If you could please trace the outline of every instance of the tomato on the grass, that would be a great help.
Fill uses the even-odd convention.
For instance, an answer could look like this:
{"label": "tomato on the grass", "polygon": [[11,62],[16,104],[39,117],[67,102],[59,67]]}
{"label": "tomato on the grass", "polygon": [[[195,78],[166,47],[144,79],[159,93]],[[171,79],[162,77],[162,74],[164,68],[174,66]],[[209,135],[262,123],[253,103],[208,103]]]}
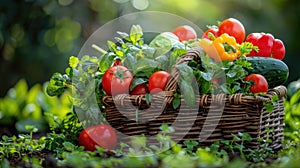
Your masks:
{"label": "tomato on the grass", "polygon": [[186,41],[190,40],[197,39],[197,35],[195,30],[190,26],[186,25],[182,25],[184,26],[180,26],[174,29],[172,33],[176,35],[179,39],[182,43],[182,41]]}
{"label": "tomato on the grass", "polygon": [[113,150],[116,146],[117,142],[117,137],[115,132],[113,128],[108,125],[104,124],[99,124],[101,125],[92,126],[85,128],[80,134],[78,140],[78,142],[80,146],[84,146],[84,149],[88,151],[94,151],[96,150],[96,146],[99,146],[105,148],[109,150]]}
{"label": "tomato on the grass", "polygon": [[219,28],[219,35],[224,34],[222,33],[226,33],[231,36],[232,36],[236,39],[237,43],[242,43],[244,41],[246,34],[245,29],[242,23],[238,20],[234,18],[228,18],[220,23]]}
{"label": "tomato on the grass", "polygon": [[266,79],[263,75],[257,74],[252,74],[248,75],[245,79],[245,81],[252,81],[253,83],[249,91],[253,93],[257,93],[266,92],[268,91],[268,83]]}
{"label": "tomato on the grass", "polygon": [[107,95],[115,95],[125,93],[123,94],[129,93],[131,83],[133,79],[133,75],[132,74],[127,68],[123,66],[118,65],[116,66],[110,67],[104,74],[102,78],[102,87],[104,91],[105,91]]}
{"label": "tomato on the grass", "polygon": [[159,71],[155,72],[150,76],[149,81],[148,88],[151,94],[154,94],[164,90],[167,84],[168,80],[170,76],[170,74],[168,72],[164,71]]}
{"label": "tomato on the grass", "polygon": [[148,88],[146,84],[147,83],[143,83],[141,84],[140,84],[134,87],[132,91],[129,93],[132,95],[143,95],[148,93],[149,91],[148,92]]}

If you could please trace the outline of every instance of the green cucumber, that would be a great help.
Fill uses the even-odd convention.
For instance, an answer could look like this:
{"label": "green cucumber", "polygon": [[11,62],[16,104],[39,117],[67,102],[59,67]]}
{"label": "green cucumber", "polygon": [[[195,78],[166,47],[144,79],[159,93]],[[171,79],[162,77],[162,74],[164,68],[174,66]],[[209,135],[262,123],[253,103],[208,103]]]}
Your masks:
{"label": "green cucumber", "polygon": [[282,61],[277,59],[267,57],[263,57],[255,56],[253,57],[249,57],[245,58],[252,64],[253,69],[249,70],[249,74],[259,74],[263,75],[266,79],[270,88],[271,88],[284,84],[288,78],[289,74],[289,70],[287,65]]}

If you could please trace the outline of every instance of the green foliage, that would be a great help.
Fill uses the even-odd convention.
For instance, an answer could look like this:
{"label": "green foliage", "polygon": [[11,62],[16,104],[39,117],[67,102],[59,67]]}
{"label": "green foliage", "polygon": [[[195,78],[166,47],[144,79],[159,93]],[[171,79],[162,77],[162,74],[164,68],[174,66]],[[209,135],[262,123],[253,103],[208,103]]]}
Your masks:
{"label": "green foliage", "polygon": [[38,140],[36,140],[32,139],[32,135],[34,131],[35,132],[34,130],[30,129],[30,135],[26,134],[21,134],[17,136],[19,137],[14,136],[10,137],[5,136],[2,136],[2,140],[0,142],[0,159],[6,158],[21,157],[25,155],[26,153],[31,152],[35,152],[40,151],[44,149],[46,140],[45,137],[43,137]]}
{"label": "green foliage", "polygon": [[[210,59],[207,54],[201,54],[201,63],[194,62],[190,62],[189,65],[193,68],[194,72],[194,76],[195,76],[200,89],[199,92],[200,94],[221,93],[233,94],[236,93],[247,93],[250,87],[251,86],[249,82],[245,82],[244,79],[248,74],[247,70],[252,68],[251,63],[247,61],[245,57],[242,56],[234,61],[229,61],[215,62]],[[212,81],[217,78],[218,82],[216,84]]]}
{"label": "green foliage", "polygon": [[255,50],[257,53],[259,49],[258,47],[253,45],[252,43],[248,42],[243,42],[239,47],[240,54],[241,56],[245,56],[249,54],[251,54],[249,53],[253,50]]}
{"label": "green foliage", "polygon": [[0,123],[4,125],[10,125],[16,123],[16,129],[21,132],[29,132],[25,129],[25,125],[32,125],[40,130],[40,131],[48,129],[48,123],[51,119],[47,117],[45,119],[44,115],[48,115],[55,116],[58,121],[64,118],[67,112],[71,111],[71,103],[68,99],[68,92],[64,93],[61,97],[51,97],[45,94],[46,82],[43,87],[39,84],[34,85],[33,87],[29,88],[25,80],[21,79],[14,87],[10,89],[5,97],[0,99]]}
{"label": "green foliage", "polygon": [[[290,87],[287,88],[292,88],[291,90],[288,90],[289,93],[294,92],[289,98],[284,101],[285,113],[285,129],[286,133],[285,135],[287,139],[293,139],[297,141],[297,142],[300,141],[299,137],[300,123],[300,89],[296,90],[296,92],[294,88]],[[291,84],[294,85],[294,83]]]}
{"label": "green foliage", "polygon": [[[179,70],[181,77],[179,83],[180,89],[183,94],[184,100],[187,105],[192,106],[196,104],[196,94],[193,87],[193,82],[195,81],[193,71],[193,69],[189,66],[185,64],[182,64],[174,66]],[[196,93],[198,91],[197,89]]]}
{"label": "green foliage", "polygon": [[[71,90],[71,101],[76,109],[76,113],[80,115],[80,118],[88,118],[93,125],[99,123],[100,114],[99,109],[104,112],[101,99],[105,94],[102,88],[102,77],[106,70],[111,67],[116,59],[120,59],[123,65],[129,69],[133,73],[135,78],[130,87],[132,90],[136,85],[147,82],[152,73],[158,70],[170,70],[176,62],[180,54],[186,53],[190,45],[179,45],[179,41],[177,39],[177,43],[170,37],[159,35],[150,42],[150,46],[144,43],[142,28],[138,25],[133,25],[129,34],[122,32],[117,32],[121,37],[115,37],[116,41],[117,42],[107,41],[109,50],[105,51],[99,47],[95,45],[92,46],[100,52],[100,57],[90,56],[86,55],[79,59],[79,58],[72,56],[69,59],[69,67],[65,69],[65,74],[57,73],[53,74],[47,87],[47,93],[51,96],[57,96],[63,93],[67,90]],[[188,103],[195,104],[195,96],[191,87],[189,86],[192,82],[192,70],[185,68],[185,73],[189,73],[189,76],[185,76],[181,81],[183,90]]]}
{"label": "green foliage", "polygon": [[[173,128],[163,124],[160,128],[162,132],[156,136],[160,145],[147,146],[146,138],[143,136],[133,138],[129,144],[120,144],[121,148],[111,151],[98,147],[96,152],[83,151],[83,147],[75,145],[78,143],[73,141],[75,137],[65,136],[67,132],[61,133],[49,133],[45,136],[38,139],[34,139],[29,135],[20,134],[17,138],[16,136],[11,137],[3,136],[0,142],[0,164],[9,167],[9,160],[15,157],[23,158],[22,162],[30,166],[40,167],[44,158],[37,157],[34,153],[40,153],[51,154],[55,160],[52,164],[59,166],[78,167],[287,167],[297,165],[298,160],[290,156],[292,155],[298,158],[300,157],[298,146],[292,146],[295,144],[288,143],[286,148],[279,155],[280,157],[272,163],[268,164],[263,162],[269,157],[274,155],[273,151],[268,149],[266,143],[270,143],[267,138],[260,151],[256,150],[250,150],[244,145],[252,140],[249,134],[241,133],[234,135],[232,141],[218,141],[205,148],[201,147],[199,143],[195,141],[184,141],[185,147],[172,141],[169,134],[175,131]],[[33,134],[36,128],[31,126],[26,126]],[[70,119],[66,125],[71,125],[71,122],[78,122]],[[69,130],[68,126],[61,129]],[[272,130],[267,131],[272,133]],[[72,128],[75,130],[79,128]]]}
{"label": "green foliage", "polygon": [[86,122],[80,122],[77,116],[74,112],[70,112],[66,114],[66,116],[60,121],[52,121],[56,123],[53,123],[51,128],[53,132],[59,133],[63,134],[65,138],[74,143],[77,143],[77,139],[79,135],[79,134],[82,130],[85,123]]}

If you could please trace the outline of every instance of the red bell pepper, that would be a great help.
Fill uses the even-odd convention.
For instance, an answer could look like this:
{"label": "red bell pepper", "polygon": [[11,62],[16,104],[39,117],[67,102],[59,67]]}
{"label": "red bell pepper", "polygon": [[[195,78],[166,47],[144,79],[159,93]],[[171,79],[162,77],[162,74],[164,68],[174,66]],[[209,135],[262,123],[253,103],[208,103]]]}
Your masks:
{"label": "red bell pepper", "polygon": [[285,49],[284,45],[282,41],[278,39],[275,39],[271,34],[261,32],[263,33],[252,33],[248,35],[245,41],[247,42],[251,42],[253,45],[258,47],[260,49],[257,51],[253,50],[246,56],[253,56],[272,57],[281,60],[282,60],[285,54]]}
{"label": "red bell pepper", "polygon": [[277,59],[282,60],[284,58],[285,54],[285,47],[283,42],[279,39],[275,39],[273,43],[272,52],[272,57]]}

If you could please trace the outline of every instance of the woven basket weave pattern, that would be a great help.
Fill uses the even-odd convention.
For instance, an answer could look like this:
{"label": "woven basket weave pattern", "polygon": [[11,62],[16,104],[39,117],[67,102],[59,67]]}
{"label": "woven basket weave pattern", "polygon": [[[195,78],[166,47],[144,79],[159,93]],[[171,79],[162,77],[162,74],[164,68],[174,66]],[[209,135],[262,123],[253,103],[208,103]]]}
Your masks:
{"label": "woven basket weave pattern", "polygon": [[[282,148],[283,132],[283,121],[284,117],[283,112],[283,99],[286,94],[286,89],[283,85],[270,90],[267,94],[260,96],[249,96],[242,94],[236,94],[228,95],[224,94],[208,95],[197,95],[196,100],[200,106],[195,107],[190,107],[184,104],[184,100],[182,98],[180,107],[174,110],[171,103],[173,99],[173,94],[177,88],[177,84],[180,76],[177,69],[173,68],[171,74],[172,78],[170,78],[167,84],[166,90],[158,94],[152,95],[151,104],[148,104],[144,95],[118,95],[114,97],[110,96],[103,97],[102,101],[105,106],[107,121],[116,129],[126,135],[145,135],[154,137],[159,133],[161,124],[173,125],[175,121],[176,123],[174,128],[176,132],[170,135],[177,142],[182,142],[185,140],[198,140],[202,146],[207,146],[213,142],[220,140],[232,140],[232,134],[236,134],[242,132],[250,134],[253,139],[247,146],[254,149],[259,149],[259,144],[258,139],[260,138],[273,140],[268,146],[276,150]],[[192,60],[199,60],[202,50],[198,48],[190,51],[179,59],[177,64],[186,64]],[[264,106],[264,102],[270,101],[273,95],[278,95],[279,99],[274,107],[272,112],[267,112]],[[187,126],[192,126],[187,131]],[[180,109],[180,118],[178,116]],[[273,131],[266,131],[270,129]]]}

